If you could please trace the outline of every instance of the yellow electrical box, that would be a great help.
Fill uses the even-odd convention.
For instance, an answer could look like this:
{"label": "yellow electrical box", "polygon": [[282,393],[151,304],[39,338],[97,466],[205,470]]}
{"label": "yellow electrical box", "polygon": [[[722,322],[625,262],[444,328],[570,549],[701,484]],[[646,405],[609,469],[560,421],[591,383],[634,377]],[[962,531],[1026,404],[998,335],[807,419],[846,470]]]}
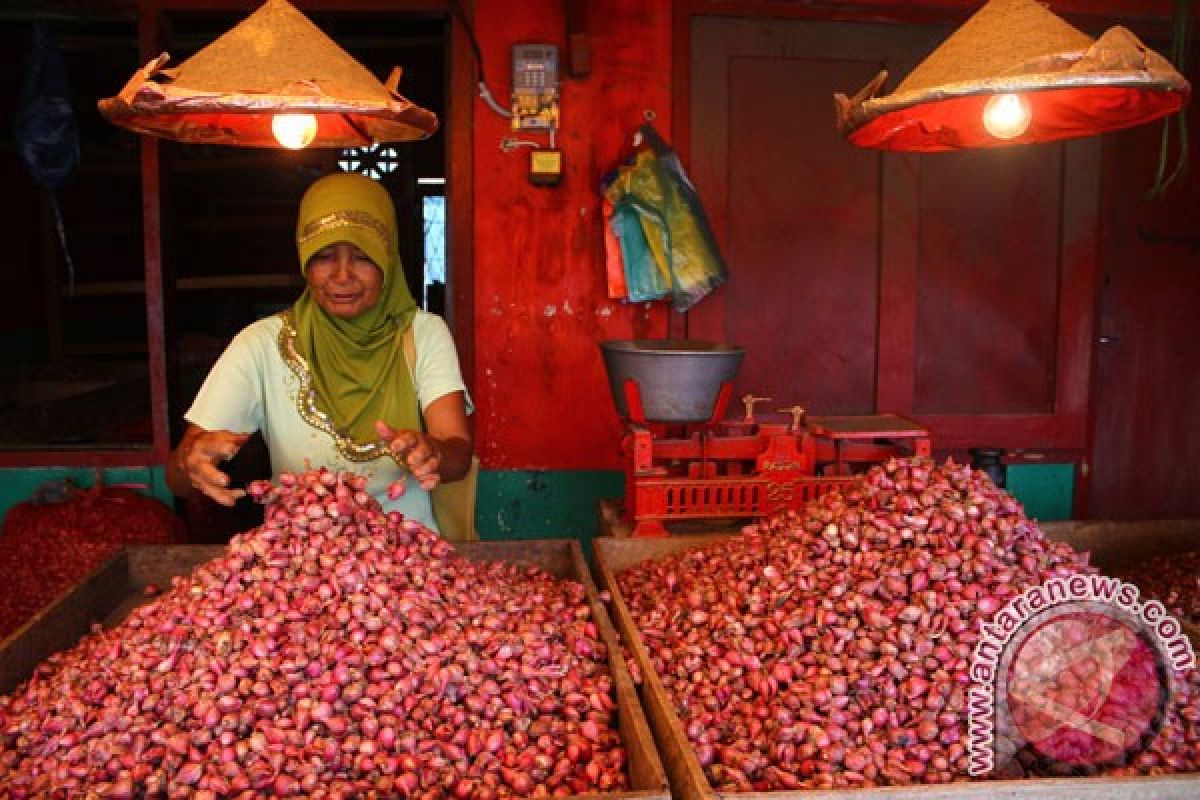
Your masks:
{"label": "yellow electrical box", "polygon": [[531,151],[529,179],[534,185],[543,186],[551,186],[556,185],[561,181],[562,173],[562,151],[555,149],[536,149]]}

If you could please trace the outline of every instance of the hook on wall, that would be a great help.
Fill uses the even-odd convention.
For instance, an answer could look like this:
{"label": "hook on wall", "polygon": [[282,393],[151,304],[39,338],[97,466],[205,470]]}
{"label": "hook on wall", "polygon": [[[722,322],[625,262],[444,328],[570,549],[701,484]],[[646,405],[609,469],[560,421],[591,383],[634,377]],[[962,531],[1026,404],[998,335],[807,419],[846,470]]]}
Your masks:
{"label": "hook on wall", "polygon": [[[642,115],[645,125],[652,125],[657,116],[654,110],[650,109],[644,109]],[[641,125],[634,134],[632,144],[635,149],[641,146],[645,138],[643,133]]]}

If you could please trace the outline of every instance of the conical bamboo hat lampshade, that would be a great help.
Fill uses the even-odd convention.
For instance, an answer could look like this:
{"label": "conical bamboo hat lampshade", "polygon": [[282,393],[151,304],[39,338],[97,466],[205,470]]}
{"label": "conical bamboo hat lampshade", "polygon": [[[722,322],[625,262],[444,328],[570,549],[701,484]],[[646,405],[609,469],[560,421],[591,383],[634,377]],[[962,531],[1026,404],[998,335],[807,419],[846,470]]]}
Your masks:
{"label": "conical bamboo hat lampshade", "polygon": [[[864,147],[898,151],[935,151],[1044,142],[1097,134],[1144,123],[1180,110],[1190,95],[1190,85],[1167,60],[1145,47],[1127,28],[1113,27],[1095,41],[1033,0],[991,0],[922,62],[889,96],[875,97],[888,76],[885,70],[855,96],[834,95],[838,127],[851,143]],[[984,123],[985,109],[990,114],[998,104],[1022,105],[1026,127],[1015,125],[1006,131]]]}
{"label": "conical bamboo hat lampshade", "polygon": [[117,96],[99,101],[99,109],[112,123],[143,133],[186,142],[276,148],[282,145],[272,129],[281,115],[310,115],[317,122],[307,147],[359,147],[379,142],[417,140],[436,132],[438,124],[435,114],[412,103],[396,92],[401,70],[395,68],[386,86],[285,0],[268,0],[257,11],[174,69],[162,69],[169,56],[163,53],[136,73]]}

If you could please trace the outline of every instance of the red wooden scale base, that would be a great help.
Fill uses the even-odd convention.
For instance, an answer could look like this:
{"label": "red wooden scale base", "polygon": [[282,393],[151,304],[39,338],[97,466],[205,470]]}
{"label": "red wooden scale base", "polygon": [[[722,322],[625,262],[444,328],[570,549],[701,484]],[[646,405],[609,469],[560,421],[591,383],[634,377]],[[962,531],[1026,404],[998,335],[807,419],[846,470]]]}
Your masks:
{"label": "red wooden scale base", "polygon": [[732,383],[722,383],[709,421],[685,426],[681,436],[668,436],[669,425],[646,421],[640,390],[635,380],[625,380],[624,388],[629,414],[621,448],[625,474],[625,518],[636,537],[668,536],[665,524],[671,521],[722,518],[758,518],[783,510],[800,510],[811,500],[852,480],[854,470],[896,456],[931,455],[929,430],[910,420],[891,414],[852,416],[807,417],[799,406],[785,410],[793,415],[791,423],[755,422],[749,401],[746,419],[723,421],[732,391]]}

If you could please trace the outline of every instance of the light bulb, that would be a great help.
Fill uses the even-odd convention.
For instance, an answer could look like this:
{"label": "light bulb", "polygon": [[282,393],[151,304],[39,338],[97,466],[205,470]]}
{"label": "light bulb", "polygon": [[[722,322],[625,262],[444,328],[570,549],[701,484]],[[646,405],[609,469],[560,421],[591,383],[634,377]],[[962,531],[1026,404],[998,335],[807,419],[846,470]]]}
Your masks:
{"label": "light bulb", "polygon": [[274,114],[272,121],[272,131],[278,143],[282,146],[289,149],[301,149],[309,145],[315,137],[317,130],[317,120],[313,114]]}
{"label": "light bulb", "polygon": [[1007,93],[995,95],[989,98],[984,107],[982,118],[985,129],[992,135],[1000,139],[1011,139],[1022,135],[1028,128],[1032,118],[1032,110],[1029,102],[1023,95]]}

